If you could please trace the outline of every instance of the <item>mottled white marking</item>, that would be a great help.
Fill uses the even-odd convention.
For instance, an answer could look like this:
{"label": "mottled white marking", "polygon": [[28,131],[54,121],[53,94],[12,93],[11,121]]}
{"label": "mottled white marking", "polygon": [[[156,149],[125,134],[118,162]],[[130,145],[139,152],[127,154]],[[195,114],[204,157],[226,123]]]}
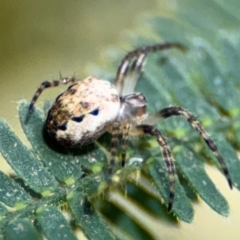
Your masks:
{"label": "mottled white marking", "polygon": [[[120,103],[117,91],[111,84],[110,82],[104,80],[89,77],[79,82],[70,89],[77,91],[73,95],[67,94],[69,90],[64,94],[60,97],[58,101],[61,101],[61,104],[65,110],[69,112],[70,116],[67,122],[66,126],[66,130],[57,130],[56,134],[56,140],[60,139],[69,138],[76,144],[81,144],[82,139],[89,135],[96,135],[97,138],[102,131],[106,131],[107,125],[110,125],[116,118],[118,114],[120,106]],[[79,122],[72,120],[72,118],[83,116],[83,120]],[[95,110],[98,110],[98,114],[95,115],[90,113]],[[56,115],[56,119],[60,118]],[[63,123],[59,123],[60,126]]]}

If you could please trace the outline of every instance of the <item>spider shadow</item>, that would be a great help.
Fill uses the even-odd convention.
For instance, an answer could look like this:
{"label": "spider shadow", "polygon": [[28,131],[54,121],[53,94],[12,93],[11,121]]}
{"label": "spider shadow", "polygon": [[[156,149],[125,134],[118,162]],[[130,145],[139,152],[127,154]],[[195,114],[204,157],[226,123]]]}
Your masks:
{"label": "spider shadow", "polygon": [[91,163],[90,158],[91,160],[93,155],[97,162],[104,162],[105,165],[106,159],[102,157],[103,154],[96,143],[94,142],[80,147],[70,148],[60,145],[57,141],[50,137],[45,128],[43,128],[42,133],[43,140],[47,146],[49,148],[53,151],[57,153],[57,154],[64,155],[67,157],[69,157],[69,161],[77,165],[81,164],[80,165],[80,166],[84,173],[88,175],[92,173],[92,172],[91,168],[93,163]]}
{"label": "spider shadow", "polygon": [[81,155],[81,151],[80,153],[79,149],[73,148],[69,148],[64,146],[60,144],[53,138],[48,134],[45,127],[43,127],[42,132],[43,141],[44,141],[49,148],[55,152],[60,153],[58,154],[69,155],[67,154],[71,153],[75,155]]}

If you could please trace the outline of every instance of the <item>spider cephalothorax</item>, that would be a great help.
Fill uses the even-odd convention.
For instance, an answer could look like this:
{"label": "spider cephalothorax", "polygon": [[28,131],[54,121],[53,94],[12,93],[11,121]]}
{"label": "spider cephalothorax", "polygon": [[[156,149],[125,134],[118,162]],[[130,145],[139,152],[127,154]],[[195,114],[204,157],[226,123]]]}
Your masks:
{"label": "spider cephalothorax", "polygon": [[[170,184],[168,210],[171,211],[174,197],[174,180],[175,170],[172,155],[167,143],[161,132],[152,125],[157,122],[162,118],[166,118],[180,115],[184,117],[195,130],[199,133],[218,160],[231,188],[232,184],[227,167],[214,142],[203,128],[198,120],[188,111],[180,107],[171,107],[165,108],[153,114],[148,115],[147,110],[147,102],[145,96],[141,93],[135,93],[134,90],[145,58],[148,53],[175,47],[181,50],[185,49],[181,44],[175,43],[164,43],[135,49],[127,54],[123,59],[118,69],[114,84],[113,85],[108,81],[90,77],[80,81],[75,78],[64,78],[50,82],[43,82],[35,94],[29,107],[29,111],[31,111],[38,97],[45,88],[57,86],[71,82],[76,82],[60,95],[57,98],[49,111],[46,123],[46,128],[49,135],[61,144],[67,147],[72,147],[81,146],[92,142],[107,131],[112,134],[111,149],[111,157],[108,164],[108,173],[113,174],[117,161],[118,136],[122,134],[122,166],[125,166],[126,151],[129,135],[134,135],[147,134],[155,137],[160,147],[168,169]],[[125,83],[127,76],[131,78]]]}

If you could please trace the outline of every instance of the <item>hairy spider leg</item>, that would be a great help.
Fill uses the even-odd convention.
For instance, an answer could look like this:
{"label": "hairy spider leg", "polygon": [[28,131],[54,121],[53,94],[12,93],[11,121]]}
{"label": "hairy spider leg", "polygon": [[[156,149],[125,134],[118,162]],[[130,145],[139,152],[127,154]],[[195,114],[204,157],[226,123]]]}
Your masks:
{"label": "hairy spider leg", "polygon": [[122,157],[121,162],[121,166],[124,167],[126,163],[126,154],[128,143],[129,137],[129,133],[131,125],[130,123],[126,123],[126,125],[125,123],[123,127],[122,138],[122,144],[121,149],[122,147],[122,154],[121,152]]}
{"label": "hairy spider leg", "polygon": [[[135,88],[136,85],[139,78],[144,61],[146,57],[146,54],[142,53],[138,55],[134,61],[133,61],[131,66],[129,65],[125,72],[124,76],[123,74],[123,79],[121,89],[121,95],[123,95],[123,96],[134,92]],[[127,84],[124,83],[128,82],[127,83]]]}
{"label": "hairy spider leg", "polygon": [[112,133],[111,131],[112,136],[111,141],[111,156],[108,165],[108,173],[110,177],[114,172],[116,166],[117,158],[117,154],[119,143],[120,125],[120,123],[118,122],[114,122],[112,126]]}
{"label": "hairy spider leg", "polygon": [[[158,142],[166,164],[169,176],[169,194],[168,211],[170,212],[172,209],[174,199],[175,183],[175,170],[174,161],[169,147],[166,140],[162,134],[158,129],[153,126],[149,125],[139,125],[135,127],[139,130],[142,131],[143,134],[148,134],[155,137],[157,141]],[[159,171],[161,170],[160,168]]]}
{"label": "hairy spider leg", "polygon": [[205,130],[204,129],[201,124],[196,118],[196,117],[187,110],[180,107],[172,106],[174,107],[171,107],[165,108],[156,113],[158,117],[163,118],[167,118],[173,116],[178,116],[180,115],[185,117],[185,118],[189,123],[199,134],[204,140],[209,148],[213,153],[217,159],[226,178],[231,189],[232,189],[233,185],[232,181],[229,174],[229,171],[223,158],[220,154],[216,145]]}
{"label": "hairy spider leg", "polygon": [[[153,52],[161,51],[162,50],[172,48],[177,48],[182,51],[186,51],[186,49],[182,44],[171,42],[167,42],[165,43],[157,44],[150,46],[143,47],[137,48],[134,50],[130,52],[128,52],[122,60],[120,65],[118,68],[114,84],[118,91],[120,96],[122,95],[124,84],[125,77],[129,69],[129,65],[132,59],[136,58],[137,57],[141,57],[141,54],[144,54],[146,56],[148,53]],[[142,63],[138,66],[140,66],[139,71],[141,70],[142,64]]]}
{"label": "hairy spider leg", "polygon": [[59,80],[47,81],[42,82],[40,86],[37,90],[33,97],[29,106],[29,112],[32,111],[34,105],[38,98],[44,89],[45,90],[47,88],[56,87],[60,85],[67,84],[71,82],[73,83],[77,81],[78,80],[74,77],[70,77],[72,78],[63,78]]}

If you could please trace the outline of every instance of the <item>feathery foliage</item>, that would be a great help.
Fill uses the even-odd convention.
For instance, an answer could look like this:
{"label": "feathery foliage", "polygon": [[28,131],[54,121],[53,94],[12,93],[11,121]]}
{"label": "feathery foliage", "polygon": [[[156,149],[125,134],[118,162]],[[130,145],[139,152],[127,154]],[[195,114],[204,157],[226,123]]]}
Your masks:
{"label": "feathery foliage", "polygon": [[[126,215],[124,210],[117,207],[116,201],[107,198],[107,196],[118,196],[116,190],[110,189],[110,193],[105,192],[106,185],[104,172],[109,145],[109,136],[105,135],[97,142],[82,149],[71,150],[57,148],[49,143],[42,132],[45,116],[39,109],[36,109],[26,123],[28,102],[22,100],[19,106],[19,115],[22,127],[32,147],[28,150],[4,120],[0,120],[0,152],[16,173],[17,177],[11,177],[0,171],[0,238],[5,239],[42,239],[43,235],[50,239],[76,239],[73,228],[80,227],[88,239],[132,239],[144,239],[154,236],[140,220],[135,223]],[[150,112],[171,105],[178,105],[188,109],[196,115],[214,138],[225,160],[235,187],[240,189],[240,165],[237,155],[240,145],[240,97],[240,73],[238,69],[240,61],[239,47],[240,43],[240,33],[238,29],[240,19],[235,7],[236,1],[229,1],[226,7],[221,1],[194,1],[182,0],[180,5],[169,9],[165,18],[160,14],[140,16],[139,27],[135,33],[129,33],[123,41],[129,44],[128,51],[138,46],[147,45],[163,41],[179,41],[189,48],[186,54],[172,50],[149,56],[136,91],[143,92],[147,98]],[[161,122],[158,126],[167,136],[176,161],[178,176],[176,180],[176,195],[173,207],[172,216],[189,223],[193,220],[194,213],[191,201],[188,197],[197,194],[215,211],[224,216],[228,216],[229,210],[228,203],[218,190],[204,169],[204,160],[211,160],[219,167],[218,163],[204,144],[184,120],[176,118]],[[159,148],[154,139],[131,139],[127,158],[141,157],[143,163],[136,162],[115,174],[122,180],[117,188],[121,196],[127,190],[129,205],[137,202],[152,214],[168,215],[165,208],[159,208],[159,204],[152,204],[152,200],[168,203],[168,177],[165,165],[160,153]],[[92,75],[112,80],[120,60],[125,53],[118,46],[107,50],[104,55],[108,60],[99,66],[92,64],[88,67]],[[71,220],[67,221],[59,207],[65,208]],[[208,8],[208,15],[204,14],[206,4]],[[163,169],[161,174],[156,169]],[[137,177],[141,170],[141,178]],[[225,25],[221,26],[223,18]]]}

